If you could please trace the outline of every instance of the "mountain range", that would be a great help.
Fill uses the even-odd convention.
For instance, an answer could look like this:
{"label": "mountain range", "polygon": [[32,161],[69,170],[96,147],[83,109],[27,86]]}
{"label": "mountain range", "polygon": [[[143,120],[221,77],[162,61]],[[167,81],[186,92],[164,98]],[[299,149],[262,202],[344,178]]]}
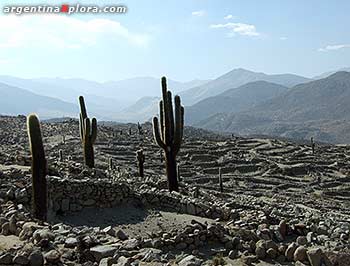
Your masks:
{"label": "mountain range", "polygon": [[288,89],[277,96],[249,108],[240,112],[222,112],[211,116],[195,124],[197,126],[213,130],[221,131],[234,132],[243,135],[248,135],[257,134],[278,136],[295,139],[307,139],[312,136],[321,141],[328,142],[343,142],[350,143],[350,134],[347,133],[350,128],[350,72],[341,71],[331,75],[323,79],[312,81],[304,84],[300,84]]}
{"label": "mountain range", "polygon": [[[272,135],[290,138],[307,139],[312,135],[325,142],[350,142],[350,137],[346,135],[349,129],[350,113],[349,105],[350,99],[350,78],[349,67],[344,71],[328,72],[317,76],[312,79],[291,74],[282,74],[272,75],[241,69],[235,69],[213,80],[195,80],[188,82],[179,82],[168,79],[168,87],[175,94],[179,94],[186,109],[185,113],[186,124],[213,130],[232,132],[243,135]],[[90,116],[95,116],[100,120],[109,120],[123,122],[140,122],[147,121],[158,112],[158,104],[161,91],[159,78],[141,77],[118,81],[98,82],[81,79],[47,78],[26,79],[7,76],[0,76],[0,86],[1,100],[0,113],[13,115],[37,112],[41,117],[48,118],[68,116],[76,116],[78,111],[77,100],[78,95],[84,95],[88,108]]]}

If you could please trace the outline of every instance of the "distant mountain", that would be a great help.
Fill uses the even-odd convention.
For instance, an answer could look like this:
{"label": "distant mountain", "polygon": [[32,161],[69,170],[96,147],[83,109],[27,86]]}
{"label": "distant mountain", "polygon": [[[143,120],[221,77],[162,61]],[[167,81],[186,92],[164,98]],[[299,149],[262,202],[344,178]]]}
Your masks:
{"label": "distant mountain", "polygon": [[156,97],[144,97],[140,99],[135,103],[126,108],[121,112],[113,117],[113,119],[118,121],[125,122],[144,122],[148,120],[158,113],[160,111],[158,110],[159,102],[160,98]]}
{"label": "distant mountain", "polygon": [[291,74],[287,74],[269,75],[262,73],[255,72],[239,68],[240,69],[235,69],[207,83],[200,86],[195,87],[180,93],[180,96],[182,96],[183,103],[188,106],[196,103],[203,99],[213,96],[215,96],[229,89],[236,88],[248,83],[260,80],[278,84],[286,87],[290,87],[294,86],[298,84],[305,83],[310,81],[310,79],[304,77]]}
{"label": "distant mountain", "polygon": [[212,116],[196,124],[198,126],[214,130],[234,132],[245,135],[256,134],[273,135],[291,138],[307,139],[313,135],[321,141],[330,142],[345,142],[350,143],[350,135],[348,129],[350,129],[350,72],[337,72],[329,77],[303,84],[298,85],[275,97],[245,111],[233,114],[223,113]]}
{"label": "distant mountain", "polygon": [[0,82],[0,113],[4,115],[15,115],[22,114],[26,115],[33,112],[37,113],[42,118],[60,117],[67,116],[74,116],[78,113],[78,109],[77,105],[71,104],[55,98],[44,96],[38,95],[23,89],[5,84]]}
{"label": "distant mountain", "polygon": [[216,113],[236,113],[250,108],[262,102],[277,96],[289,88],[276,84],[264,81],[257,81],[255,82],[251,82],[236,88],[228,90],[216,96],[210,97],[200,101],[192,106],[186,107],[186,123],[193,124],[198,122]]}
{"label": "distant mountain", "polygon": [[345,67],[347,68],[342,68],[338,70],[334,71],[329,71],[321,74],[314,77],[312,78],[316,80],[317,79],[322,79],[327,77],[337,72],[343,71],[348,72],[350,72],[350,67]]}

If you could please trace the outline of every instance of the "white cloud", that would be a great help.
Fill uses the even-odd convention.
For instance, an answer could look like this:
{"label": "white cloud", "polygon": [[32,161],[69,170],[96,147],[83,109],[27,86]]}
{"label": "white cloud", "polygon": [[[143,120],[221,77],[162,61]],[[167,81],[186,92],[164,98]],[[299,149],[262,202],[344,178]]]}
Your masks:
{"label": "white cloud", "polygon": [[234,16],[230,14],[226,16],[225,15],[224,19],[227,20],[233,19],[234,17]]}
{"label": "white cloud", "polygon": [[96,44],[101,36],[106,36],[125,40],[133,45],[140,46],[145,46],[149,43],[150,37],[146,34],[140,34],[131,32],[117,21],[106,19],[101,19],[81,20],[70,17],[64,16],[43,15],[39,16],[18,16],[11,15],[7,16],[0,16],[0,48],[10,48],[34,46],[36,47],[40,46],[51,46],[55,48],[65,48],[76,49],[85,46],[90,46]]}
{"label": "white cloud", "polygon": [[216,24],[210,25],[210,28],[216,29],[221,28],[225,28],[230,30],[230,32],[228,34],[229,37],[232,37],[237,34],[241,35],[250,36],[258,36],[261,34],[256,31],[256,27],[254,25],[242,23],[227,23],[225,24]]}
{"label": "white cloud", "polygon": [[350,44],[339,44],[335,45],[327,45],[327,46],[323,48],[319,48],[318,51],[325,52],[327,51],[338,50],[345,48],[350,48]]}
{"label": "white cloud", "polygon": [[206,11],[204,10],[197,10],[199,11],[194,11],[192,12],[192,16],[194,16],[201,17],[206,15]]}

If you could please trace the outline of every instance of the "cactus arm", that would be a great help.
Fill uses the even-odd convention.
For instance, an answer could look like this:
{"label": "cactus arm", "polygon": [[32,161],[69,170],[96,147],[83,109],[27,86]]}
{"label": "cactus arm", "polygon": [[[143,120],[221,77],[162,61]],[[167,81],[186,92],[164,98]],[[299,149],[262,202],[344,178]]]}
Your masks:
{"label": "cactus arm", "polygon": [[167,94],[168,109],[169,123],[169,127],[168,138],[169,143],[172,143],[174,139],[174,115],[172,101],[172,95],[170,91],[168,91]]}
{"label": "cactus arm", "polygon": [[175,96],[175,124],[174,143],[174,154],[175,156],[178,152],[181,145],[183,128],[183,112],[182,114],[183,109],[181,105],[181,101],[179,96]]}
{"label": "cactus arm", "polygon": [[85,127],[84,138],[85,140],[89,138],[90,136],[91,127],[90,126],[90,122],[89,118],[85,118],[84,123]]}
{"label": "cactus arm", "polygon": [[79,96],[79,100],[80,106],[81,114],[83,118],[84,121],[86,117],[87,119],[87,113],[85,105],[84,98],[83,96]]}
{"label": "cactus arm", "polygon": [[91,129],[91,142],[94,143],[95,143],[97,136],[97,122],[96,118],[92,118]]}
{"label": "cactus arm", "polygon": [[159,104],[160,112],[160,119],[161,135],[161,136],[164,141],[164,132],[165,134],[164,129],[164,107],[162,99]]}
{"label": "cactus arm", "polygon": [[156,142],[159,146],[165,150],[166,150],[166,145],[162,140],[160,135],[159,128],[158,118],[156,117],[154,117],[153,120],[153,126],[154,138]]}

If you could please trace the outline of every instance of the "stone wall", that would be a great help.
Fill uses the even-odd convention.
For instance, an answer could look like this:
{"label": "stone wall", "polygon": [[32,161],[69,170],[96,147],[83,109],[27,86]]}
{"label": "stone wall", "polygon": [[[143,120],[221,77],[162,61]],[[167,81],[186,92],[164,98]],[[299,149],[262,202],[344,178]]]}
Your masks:
{"label": "stone wall", "polygon": [[54,177],[50,176],[48,179],[48,187],[49,209],[51,214],[77,212],[87,207],[106,208],[113,207],[130,202],[136,202],[151,208],[160,208],[171,211],[216,219],[217,218],[224,220],[230,219],[231,209],[220,206],[214,202],[207,202],[203,203],[203,199],[199,199],[187,196],[174,192],[171,193],[166,190],[162,190],[144,185],[136,191],[130,188],[130,184],[115,182],[110,180],[78,179],[73,179]]}

